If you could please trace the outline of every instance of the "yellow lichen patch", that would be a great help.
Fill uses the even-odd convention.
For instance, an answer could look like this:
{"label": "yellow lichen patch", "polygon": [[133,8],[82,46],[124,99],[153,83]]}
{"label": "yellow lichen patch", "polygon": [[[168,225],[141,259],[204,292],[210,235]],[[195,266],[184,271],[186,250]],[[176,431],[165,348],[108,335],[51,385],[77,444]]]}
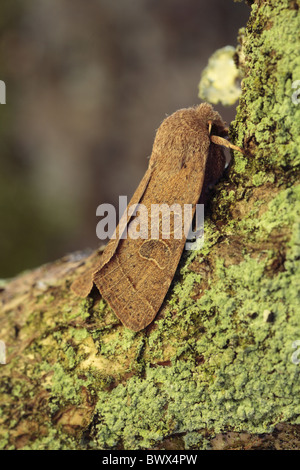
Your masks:
{"label": "yellow lichen patch", "polygon": [[96,347],[91,337],[89,337],[81,344],[79,348],[79,352],[87,358],[81,362],[80,367],[82,370],[91,368],[95,369],[99,371],[109,371],[111,375],[118,374],[124,371],[124,367],[120,361],[116,361],[114,356],[111,356],[111,359],[100,353]]}
{"label": "yellow lichen patch", "polygon": [[233,105],[239,97],[241,93],[241,88],[239,82],[239,71],[236,66],[233,59],[233,57],[236,49],[231,46],[227,46],[216,51],[210,58],[207,66],[204,70],[199,85],[199,97],[204,100],[214,104],[221,103],[224,105]]}

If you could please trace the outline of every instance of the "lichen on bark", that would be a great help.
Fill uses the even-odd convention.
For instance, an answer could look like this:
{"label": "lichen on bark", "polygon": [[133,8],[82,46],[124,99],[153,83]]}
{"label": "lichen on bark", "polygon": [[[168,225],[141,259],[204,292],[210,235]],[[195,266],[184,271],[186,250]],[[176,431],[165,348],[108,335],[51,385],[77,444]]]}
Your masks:
{"label": "lichen on bark", "polygon": [[232,139],[245,149],[245,156],[235,153],[233,163],[212,193],[211,202],[206,211],[204,248],[200,251],[184,254],[165,302],[154,323],[137,334],[123,327],[96,290],[82,302],[68,289],[75,276],[84,271],[100,253],[96,252],[87,257],[71,256],[24,274],[2,286],[1,338],[7,344],[7,364],[0,367],[0,448],[43,449],[115,449],[271,448],[300,448],[300,365],[292,357],[295,341],[300,340],[299,312],[300,308],[300,186],[299,181],[300,105],[292,102],[293,82],[300,78],[299,24],[298,1],[254,1],[248,25],[240,32],[240,44],[237,50],[237,60],[244,75],[241,100],[231,130]]}

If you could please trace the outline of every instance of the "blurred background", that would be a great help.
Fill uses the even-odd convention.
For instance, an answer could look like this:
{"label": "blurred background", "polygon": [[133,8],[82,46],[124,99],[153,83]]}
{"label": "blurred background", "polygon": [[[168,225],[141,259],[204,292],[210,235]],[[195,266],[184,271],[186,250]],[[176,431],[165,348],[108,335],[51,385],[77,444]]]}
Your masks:
{"label": "blurred background", "polygon": [[[232,0],[123,0],[119,2],[108,0],[0,0],[0,79],[6,83],[6,104],[0,106],[0,155],[1,161],[0,184],[0,277],[5,278],[78,250],[97,247],[103,243],[96,236],[96,209],[99,204],[108,203],[118,206],[119,195],[127,195],[129,200],[146,170],[156,130],[165,116],[180,108],[198,104],[198,82],[210,56],[216,49],[228,45],[236,46],[238,29],[246,24],[251,9],[244,2],[236,3]],[[233,119],[236,105],[230,108],[216,107],[228,124]]]}

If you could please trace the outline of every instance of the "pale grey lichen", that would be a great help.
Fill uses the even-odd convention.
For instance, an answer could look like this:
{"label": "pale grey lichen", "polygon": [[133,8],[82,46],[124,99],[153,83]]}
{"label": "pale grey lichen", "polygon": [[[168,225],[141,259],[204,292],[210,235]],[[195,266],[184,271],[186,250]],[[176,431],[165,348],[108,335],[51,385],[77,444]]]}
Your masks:
{"label": "pale grey lichen", "polygon": [[220,103],[224,105],[233,105],[238,99],[241,93],[240,80],[240,73],[235,64],[233,59],[235,52],[235,48],[231,46],[226,46],[216,51],[210,58],[207,66],[203,71],[199,85],[199,97],[204,100],[214,104]]}

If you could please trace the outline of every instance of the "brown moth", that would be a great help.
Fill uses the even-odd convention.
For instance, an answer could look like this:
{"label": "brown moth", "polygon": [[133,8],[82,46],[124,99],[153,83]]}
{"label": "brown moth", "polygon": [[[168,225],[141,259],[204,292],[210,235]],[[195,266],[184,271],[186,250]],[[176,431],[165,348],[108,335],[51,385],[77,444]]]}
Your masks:
{"label": "brown moth", "polygon": [[[229,133],[221,117],[209,104],[204,103],[192,108],[181,109],[165,119],[157,131],[148,168],[127,208],[135,204],[143,204],[150,214],[152,204],[167,204],[171,206],[176,203],[181,205],[192,204],[194,214],[196,204],[203,202],[207,187],[221,177],[225,166],[225,158],[221,145],[237,150],[242,151],[224,138]],[[114,234],[96,265],[73,282],[71,288],[77,295],[84,297],[88,295],[95,283],[103,298],[107,301],[123,324],[132,330],[139,331],[151,323],[160,309],[173,278],[184,248],[186,240],[184,233],[181,239],[174,238],[170,229],[170,239],[165,239],[160,231],[158,238],[121,238],[125,230],[129,230],[135,222],[136,214],[125,211]]]}

